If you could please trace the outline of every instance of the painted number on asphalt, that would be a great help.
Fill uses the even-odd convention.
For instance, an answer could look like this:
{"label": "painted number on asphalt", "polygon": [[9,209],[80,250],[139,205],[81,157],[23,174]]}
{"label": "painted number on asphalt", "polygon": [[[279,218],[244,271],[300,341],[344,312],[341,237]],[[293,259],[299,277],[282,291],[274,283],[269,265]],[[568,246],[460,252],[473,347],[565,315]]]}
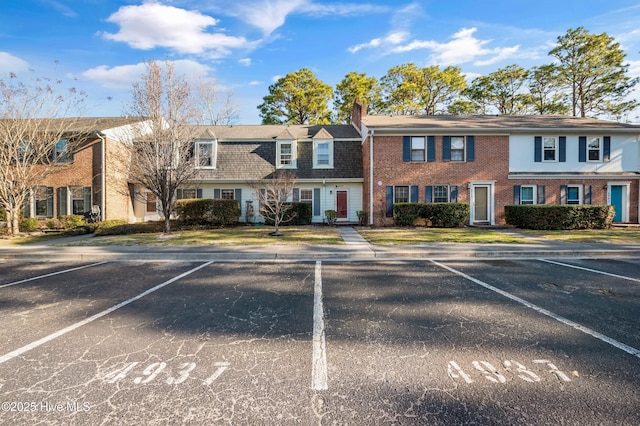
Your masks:
{"label": "painted number on asphalt", "polygon": [[[104,380],[110,383],[115,383],[128,377],[129,376],[133,377],[133,384],[146,384],[155,380],[161,375],[164,382],[170,385],[176,385],[185,382],[190,376],[192,371],[196,368],[196,364],[192,362],[180,363],[171,370],[166,362],[155,362],[148,365],[140,371],[140,369],[136,370],[140,363],[138,362],[131,362],[122,367],[110,372],[104,376]],[[227,362],[216,362],[212,364],[216,369],[213,374],[203,380],[203,384],[210,385],[231,365]]]}
{"label": "painted number on asphalt", "polygon": [[[455,380],[461,380],[469,384],[474,382],[473,376],[480,375],[490,382],[498,384],[507,382],[505,375],[497,368],[487,361],[473,361],[470,368],[465,371],[457,362],[452,360],[447,364],[447,372],[450,377]],[[533,383],[540,382],[542,377],[519,362],[514,360],[506,360],[502,362],[501,368],[506,372],[509,372],[526,382]],[[531,361],[537,365],[544,365],[549,369],[545,371],[554,375],[560,380],[566,382],[570,382],[571,380],[568,375],[558,369],[556,365],[548,360],[539,359]]]}

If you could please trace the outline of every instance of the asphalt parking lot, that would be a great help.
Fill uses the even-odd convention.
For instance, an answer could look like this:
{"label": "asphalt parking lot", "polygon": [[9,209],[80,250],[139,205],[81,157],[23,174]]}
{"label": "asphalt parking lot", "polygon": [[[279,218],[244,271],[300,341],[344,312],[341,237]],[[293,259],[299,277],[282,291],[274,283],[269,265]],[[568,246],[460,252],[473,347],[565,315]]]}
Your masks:
{"label": "asphalt parking lot", "polygon": [[0,264],[0,310],[3,320],[0,330],[0,424],[288,424],[577,424],[640,425],[640,263],[637,258],[575,259],[430,260],[262,262],[124,262],[64,263],[9,261]]}

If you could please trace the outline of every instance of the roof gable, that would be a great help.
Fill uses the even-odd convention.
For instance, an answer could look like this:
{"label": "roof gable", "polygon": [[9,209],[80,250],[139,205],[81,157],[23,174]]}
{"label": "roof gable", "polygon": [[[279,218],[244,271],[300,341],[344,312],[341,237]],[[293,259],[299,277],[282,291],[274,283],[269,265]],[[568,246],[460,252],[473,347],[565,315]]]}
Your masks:
{"label": "roof gable", "polygon": [[314,136],[313,134],[313,139],[333,139],[333,137],[323,126]]}

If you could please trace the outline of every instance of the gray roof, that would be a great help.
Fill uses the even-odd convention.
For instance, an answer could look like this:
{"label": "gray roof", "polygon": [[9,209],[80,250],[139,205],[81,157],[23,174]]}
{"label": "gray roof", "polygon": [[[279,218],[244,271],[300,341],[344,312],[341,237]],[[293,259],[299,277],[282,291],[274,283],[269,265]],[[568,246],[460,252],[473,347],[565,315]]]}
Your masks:
{"label": "gray roof", "polygon": [[144,117],[69,117],[65,118],[39,119],[34,119],[34,122],[44,127],[53,128],[75,133],[97,133],[102,131],[136,123],[146,120]]}
{"label": "gray roof", "polygon": [[515,131],[533,130],[576,129],[607,129],[623,131],[634,131],[640,133],[640,125],[629,124],[591,118],[586,118],[556,115],[442,115],[396,116],[367,115],[362,117],[362,123],[369,128],[392,129],[419,129],[448,130],[461,129]]}
{"label": "gray roof", "polygon": [[251,140],[255,141],[260,140],[283,139],[290,138],[299,140],[304,139],[311,139],[324,129],[327,132],[335,139],[361,139],[357,130],[352,125],[231,125],[227,126],[197,126],[199,130],[199,138],[204,139],[210,139],[213,134],[218,140]]}

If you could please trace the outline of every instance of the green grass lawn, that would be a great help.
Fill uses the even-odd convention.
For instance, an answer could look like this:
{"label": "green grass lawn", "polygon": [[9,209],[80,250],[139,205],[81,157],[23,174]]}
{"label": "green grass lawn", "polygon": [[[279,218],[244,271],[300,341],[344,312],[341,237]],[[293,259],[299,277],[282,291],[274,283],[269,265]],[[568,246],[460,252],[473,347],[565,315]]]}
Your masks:
{"label": "green grass lawn", "polygon": [[600,230],[543,231],[539,230],[516,230],[521,234],[538,238],[542,238],[551,240],[578,243],[591,242],[620,243],[640,243],[640,227],[615,227],[610,229]]}
{"label": "green grass lawn", "polygon": [[269,235],[275,228],[267,226],[262,227],[254,226],[238,226],[238,227],[203,230],[180,230],[167,235],[156,233],[150,233],[110,236],[99,236],[78,241],[73,243],[74,246],[81,245],[93,246],[100,245],[197,245],[205,246],[212,245],[257,245],[280,244],[295,245],[299,244],[322,245],[344,244],[336,228],[325,226],[315,226],[281,227],[282,236],[276,237]]}
{"label": "green grass lawn", "polygon": [[532,241],[521,237],[509,235],[504,233],[486,229],[472,228],[428,228],[424,227],[390,228],[372,228],[358,227],[358,232],[368,241],[373,244],[390,245],[413,245],[417,244],[449,242],[454,243],[477,243],[481,244],[496,243],[532,243]]}

